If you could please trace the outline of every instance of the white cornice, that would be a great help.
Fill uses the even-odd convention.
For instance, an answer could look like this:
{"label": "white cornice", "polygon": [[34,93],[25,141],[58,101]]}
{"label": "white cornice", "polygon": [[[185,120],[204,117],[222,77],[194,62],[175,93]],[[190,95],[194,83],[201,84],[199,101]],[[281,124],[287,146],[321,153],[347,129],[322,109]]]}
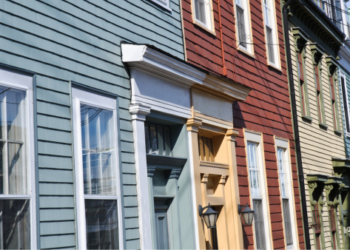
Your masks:
{"label": "white cornice", "polygon": [[145,71],[154,75],[164,77],[168,79],[184,85],[190,87],[196,84],[214,92],[211,93],[223,96],[229,99],[241,100],[245,100],[249,93],[250,89],[247,87],[238,84],[228,80],[223,80],[212,75],[209,75],[205,72],[189,65],[183,61],[174,58],[159,51],[149,47],[146,45],[122,44],[122,61],[132,67]]}

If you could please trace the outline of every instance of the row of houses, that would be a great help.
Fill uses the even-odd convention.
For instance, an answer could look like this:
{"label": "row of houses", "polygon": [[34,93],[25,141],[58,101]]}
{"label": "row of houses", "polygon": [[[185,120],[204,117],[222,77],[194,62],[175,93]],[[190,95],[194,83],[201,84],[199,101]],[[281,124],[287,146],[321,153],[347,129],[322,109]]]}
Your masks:
{"label": "row of houses", "polygon": [[[350,244],[350,170],[350,13],[345,0],[123,0],[0,0],[0,249],[306,249],[350,249]],[[252,223],[242,214],[254,210]]]}

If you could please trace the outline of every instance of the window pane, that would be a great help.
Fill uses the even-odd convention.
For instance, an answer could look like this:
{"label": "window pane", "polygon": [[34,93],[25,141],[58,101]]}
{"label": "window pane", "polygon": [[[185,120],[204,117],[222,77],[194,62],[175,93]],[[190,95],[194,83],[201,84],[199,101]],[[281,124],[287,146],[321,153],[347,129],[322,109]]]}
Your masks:
{"label": "window pane", "polygon": [[287,245],[293,245],[292,231],[291,222],[291,218],[289,204],[289,199],[283,199],[283,213],[285,229],[285,234]]}
{"label": "window pane", "polygon": [[150,154],[158,154],[158,146],[157,137],[156,126],[150,124],[150,138],[151,146],[150,150],[151,150]]}
{"label": "window pane", "polygon": [[257,249],[266,249],[265,242],[265,235],[264,222],[263,215],[262,200],[253,200],[253,210],[255,211],[254,214],[254,228],[256,239],[256,245]]}
{"label": "window pane", "polygon": [[81,103],[81,119],[83,164],[84,176],[84,190],[85,194],[97,194],[112,195],[116,194],[116,180],[115,145],[113,111],[105,110],[87,105]]}
{"label": "window pane", "polygon": [[7,90],[6,93],[6,105],[7,121],[7,125],[8,139],[11,140],[23,141],[24,139],[24,132],[25,122],[24,117],[25,109],[24,111],[25,105],[24,99],[25,97],[25,93],[24,91],[12,90]]}
{"label": "window pane", "polygon": [[26,189],[27,184],[26,177],[27,177],[26,170],[23,160],[23,144],[13,143],[8,143],[8,174],[9,190],[9,194],[26,194],[27,192],[27,187]]}
{"label": "window pane", "polygon": [[250,188],[252,196],[259,197],[261,196],[260,191],[259,172],[257,158],[257,144],[252,142],[248,142],[248,161],[250,180]]}
{"label": "window pane", "polygon": [[267,36],[268,50],[269,60],[271,63],[275,63],[274,51],[273,38],[273,32],[271,28],[267,27],[266,28]]}
{"label": "window pane", "polygon": [[245,27],[244,14],[244,10],[238,6],[236,6],[237,14],[237,24],[238,28],[239,44],[240,45],[243,47],[247,48],[246,39]]}
{"label": "window pane", "polygon": [[85,200],[86,225],[87,243],[87,249],[119,249],[118,225],[117,206],[117,201],[113,200]]}
{"label": "window pane", "polygon": [[171,150],[170,128],[169,126],[150,124],[152,123],[145,123],[145,133],[146,149],[146,153],[148,154],[165,155],[170,156],[172,155]]}
{"label": "window pane", "polygon": [[1,200],[0,203],[0,249],[30,249],[30,225],[29,200]]}
{"label": "window pane", "polygon": [[280,179],[281,195],[283,197],[287,197],[286,184],[286,174],[285,169],[284,158],[285,150],[281,148],[279,148],[277,149],[278,165],[279,175]]}
{"label": "window pane", "polygon": [[204,0],[195,0],[195,8],[196,18],[203,23],[206,24],[205,11],[205,4]]}

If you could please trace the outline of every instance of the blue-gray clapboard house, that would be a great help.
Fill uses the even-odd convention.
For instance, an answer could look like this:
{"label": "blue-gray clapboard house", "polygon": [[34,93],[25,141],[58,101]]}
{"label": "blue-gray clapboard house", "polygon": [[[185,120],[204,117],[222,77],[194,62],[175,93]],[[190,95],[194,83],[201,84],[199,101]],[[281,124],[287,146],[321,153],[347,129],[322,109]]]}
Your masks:
{"label": "blue-gray clapboard house", "polygon": [[180,0],[63,0],[0,0],[0,117],[1,121],[0,156],[0,211],[3,217],[0,223],[0,248],[76,249],[86,243],[89,248],[110,249],[114,248],[139,249],[141,245],[138,219],[139,215],[135,174],[135,162],[131,118],[129,112],[130,94],[130,80],[127,69],[121,61],[121,42],[149,44],[183,60],[184,54],[180,7]]}

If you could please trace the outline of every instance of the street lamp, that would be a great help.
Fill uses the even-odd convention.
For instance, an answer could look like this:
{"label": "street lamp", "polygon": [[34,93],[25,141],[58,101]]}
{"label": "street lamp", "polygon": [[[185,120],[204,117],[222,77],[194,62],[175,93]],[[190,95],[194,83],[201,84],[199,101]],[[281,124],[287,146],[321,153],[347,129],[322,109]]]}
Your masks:
{"label": "street lamp", "polygon": [[246,225],[252,225],[253,220],[254,216],[254,210],[250,209],[248,203],[244,206],[238,205],[238,212],[243,218],[245,226]]}
{"label": "street lamp", "polygon": [[[212,245],[212,249],[218,249],[217,237],[216,224],[218,216],[218,212],[212,209],[209,202],[208,206],[204,207],[203,208],[200,204],[198,208],[200,217],[203,219],[208,229],[211,229],[213,246]],[[203,210],[206,209],[206,210],[204,213]]]}

